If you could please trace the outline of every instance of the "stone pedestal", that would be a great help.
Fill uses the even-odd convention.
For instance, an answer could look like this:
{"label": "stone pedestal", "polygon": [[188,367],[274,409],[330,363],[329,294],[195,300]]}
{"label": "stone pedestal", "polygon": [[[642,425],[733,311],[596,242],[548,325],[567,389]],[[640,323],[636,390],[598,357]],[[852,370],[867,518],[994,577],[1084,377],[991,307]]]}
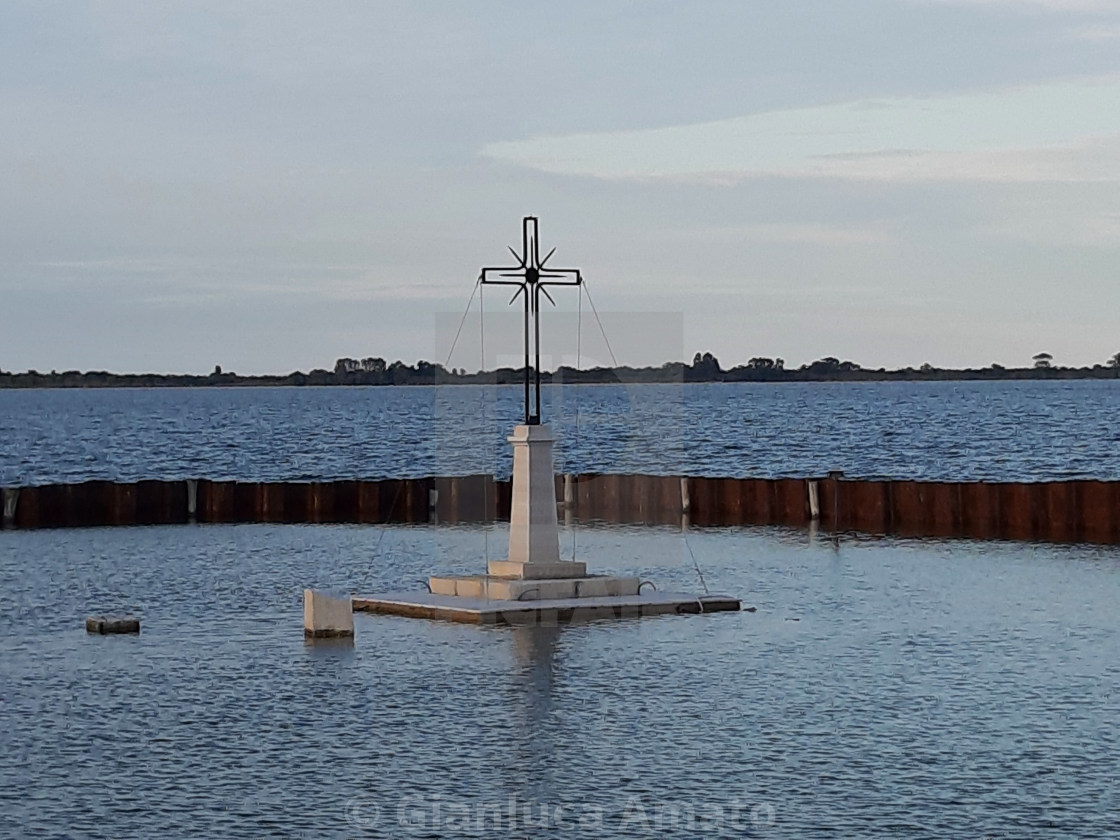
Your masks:
{"label": "stone pedestal", "polygon": [[506,559],[491,561],[488,568],[489,574],[496,577],[532,580],[574,578],[586,575],[586,564],[562,560],[559,553],[559,540],[553,459],[553,445],[555,439],[547,425],[517,425],[508,440],[513,446],[513,470],[511,494],[511,512],[508,555]]}
{"label": "stone pedestal", "polygon": [[541,564],[545,566],[560,563],[555,486],[552,451],[555,439],[547,425],[517,425],[508,440],[513,445],[513,465],[508,564]]}

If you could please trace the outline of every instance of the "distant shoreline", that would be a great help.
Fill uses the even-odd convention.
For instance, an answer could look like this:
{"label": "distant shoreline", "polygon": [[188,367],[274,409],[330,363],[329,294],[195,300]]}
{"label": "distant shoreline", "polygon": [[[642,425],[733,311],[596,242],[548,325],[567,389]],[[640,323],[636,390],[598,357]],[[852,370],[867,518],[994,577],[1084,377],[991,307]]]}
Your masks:
{"label": "distant shoreline", "polygon": [[[726,371],[709,362],[691,365],[672,363],[653,368],[596,368],[581,370],[565,367],[541,374],[543,384],[664,384],[738,382],[778,383],[795,382],[859,382],[1108,380],[1120,379],[1120,367],[1100,365],[1076,368],[1059,367],[955,369],[932,368],[864,369],[847,362],[834,364],[832,359],[793,369],[744,365]],[[243,375],[221,372],[204,375],[174,374],[119,374],[102,371],[77,372],[0,372],[0,389],[97,388],[143,388],[319,386],[518,385],[524,381],[524,369],[502,368],[492,371],[468,373],[422,362],[414,367],[398,363],[374,370],[316,370],[280,375]]]}

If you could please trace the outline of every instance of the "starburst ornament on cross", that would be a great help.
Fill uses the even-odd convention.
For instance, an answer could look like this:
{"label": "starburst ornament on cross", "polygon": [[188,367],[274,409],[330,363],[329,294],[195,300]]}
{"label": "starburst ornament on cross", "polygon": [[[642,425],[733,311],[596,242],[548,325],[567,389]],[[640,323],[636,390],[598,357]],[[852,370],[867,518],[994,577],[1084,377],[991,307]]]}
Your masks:
{"label": "starburst ornament on cross", "polygon": [[[513,285],[519,287],[508,304],[513,304],[520,295],[524,298],[524,319],[525,425],[539,425],[541,421],[540,366],[540,297],[542,293],[555,307],[555,302],[547,290],[547,286],[581,286],[582,277],[579,269],[560,269],[547,267],[548,261],[556,251],[554,247],[542,260],[539,256],[538,221],[536,217],[529,216],[523,219],[523,248],[520,256],[510,246],[509,251],[518,262],[518,266],[500,267],[483,267],[478,281],[483,284]],[[531,346],[534,354],[534,366],[530,367]],[[531,400],[531,389],[535,395],[535,401]]]}

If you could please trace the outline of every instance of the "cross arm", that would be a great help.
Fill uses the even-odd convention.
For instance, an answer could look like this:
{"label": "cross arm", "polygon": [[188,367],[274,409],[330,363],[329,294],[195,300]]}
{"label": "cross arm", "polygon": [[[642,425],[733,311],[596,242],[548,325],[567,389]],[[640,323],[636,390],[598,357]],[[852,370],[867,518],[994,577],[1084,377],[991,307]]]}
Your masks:
{"label": "cross arm", "polygon": [[[517,267],[486,267],[481,270],[479,277],[480,282],[493,284],[514,285],[521,285],[525,284],[524,270]],[[488,275],[496,275],[501,278],[521,278],[516,280],[508,279],[494,279]]]}
{"label": "cross arm", "polygon": [[541,272],[539,283],[541,285],[582,285],[582,276],[580,271],[575,269],[553,269]]}

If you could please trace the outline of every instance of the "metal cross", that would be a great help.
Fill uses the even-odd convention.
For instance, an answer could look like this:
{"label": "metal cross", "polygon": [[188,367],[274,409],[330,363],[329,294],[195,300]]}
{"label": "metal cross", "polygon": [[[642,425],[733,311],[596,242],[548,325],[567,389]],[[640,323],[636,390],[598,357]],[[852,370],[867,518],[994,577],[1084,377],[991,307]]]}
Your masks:
{"label": "metal cross", "polygon": [[[539,425],[541,421],[540,372],[540,295],[543,294],[555,307],[555,302],[544,287],[551,285],[579,286],[583,283],[579,269],[557,269],[545,267],[556,249],[552,248],[542,261],[539,257],[538,218],[530,216],[523,219],[523,246],[521,257],[510,247],[510,251],[519,264],[511,267],[482,267],[479,279],[482,284],[514,285],[519,287],[510,301],[511,306],[519,295],[524,295],[525,421],[526,425]],[[530,373],[530,319],[533,323],[533,338],[532,345],[535,355],[535,365]],[[531,410],[531,380],[534,384],[535,411]]]}

